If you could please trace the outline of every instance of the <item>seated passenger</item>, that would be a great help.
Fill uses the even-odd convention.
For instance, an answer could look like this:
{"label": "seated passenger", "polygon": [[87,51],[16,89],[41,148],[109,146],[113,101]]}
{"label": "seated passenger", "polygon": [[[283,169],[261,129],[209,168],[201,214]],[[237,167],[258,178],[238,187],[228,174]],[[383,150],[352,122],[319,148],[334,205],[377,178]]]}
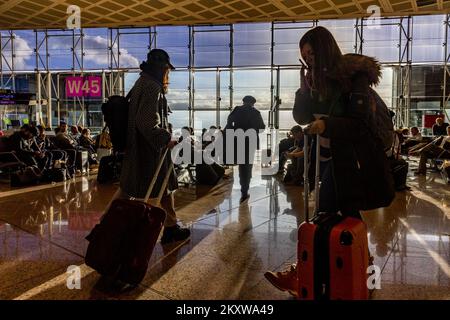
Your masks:
{"label": "seated passenger", "polygon": [[283,181],[286,183],[292,183],[298,185],[303,184],[304,162],[304,154],[303,150],[304,144],[304,138],[303,129],[299,126],[295,126],[291,131],[294,138],[294,147],[285,153],[286,158],[291,160],[291,164],[288,165],[287,171]]}
{"label": "seated passenger", "polygon": [[411,136],[406,139],[402,146],[402,150],[406,153],[410,148],[415,146],[419,144],[422,140],[423,138],[418,128],[419,127],[412,127],[411,130]]}
{"label": "seated passenger", "polygon": [[35,149],[47,154],[50,154],[52,161],[49,167],[52,168],[55,162],[59,160],[61,162],[67,162],[67,154],[64,150],[59,150],[54,144],[46,135],[44,127],[40,125],[37,126],[38,134],[35,138]]}
{"label": "seated passenger", "polygon": [[446,134],[446,130],[449,125],[448,123],[445,123],[443,118],[441,117],[440,117],[436,119],[436,123],[434,124],[432,128],[432,132],[434,136],[445,136]]}
{"label": "seated passenger", "polygon": [[[423,148],[420,152],[420,156],[419,167],[415,174],[418,175],[426,175],[426,164],[429,159],[450,159],[450,127],[447,127],[447,136],[440,137],[440,139],[434,141],[434,142],[429,144]],[[439,145],[439,140],[441,141]]]}
{"label": "seated passenger", "polygon": [[77,126],[71,126],[71,131],[69,135],[76,141],[77,141],[78,144],[79,142],[79,140],[81,136],[81,134]]}
{"label": "seated passenger", "polygon": [[55,143],[56,147],[63,150],[67,152],[68,158],[68,166],[69,174],[71,175],[75,174],[76,154],[78,146],[78,142],[70,136],[67,132],[68,128],[67,123],[61,121],[59,128],[55,129],[55,132],[57,132],[55,139]]}
{"label": "seated passenger", "polygon": [[294,147],[295,140],[292,134],[292,130],[296,127],[294,127],[287,133],[287,137],[281,140],[278,147],[279,155],[279,169],[278,173],[283,175],[285,168],[285,164],[287,160],[286,153],[288,151],[293,147]]}
{"label": "seated passenger", "polygon": [[78,146],[78,142],[70,135],[69,135],[67,131],[68,129],[67,123],[61,121],[60,126],[58,132],[56,135],[55,142],[56,146],[64,150],[69,149],[74,149]]}
{"label": "seated passenger", "polygon": [[90,165],[98,164],[97,160],[96,159],[96,150],[95,141],[92,139],[91,134],[89,129],[86,128],[82,130],[82,133],[79,139],[80,146],[88,151],[88,160]]}
{"label": "seated passenger", "polygon": [[48,155],[40,151],[33,149],[34,137],[36,133],[37,136],[37,129],[26,124],[21,127],[20,131],[16,132],[11,136],[9,137],[9,141],[11,148],[16,154],[18,158],[28,166],[36,166],[42,171],[48,168],[48,165],[51,160]]}

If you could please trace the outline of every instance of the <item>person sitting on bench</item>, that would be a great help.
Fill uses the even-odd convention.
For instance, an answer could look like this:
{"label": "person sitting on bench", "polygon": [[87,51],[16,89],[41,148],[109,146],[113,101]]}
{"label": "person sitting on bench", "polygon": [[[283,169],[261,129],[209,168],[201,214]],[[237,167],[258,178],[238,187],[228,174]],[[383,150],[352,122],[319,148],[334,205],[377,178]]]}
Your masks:
{"label": "person sitting on bench", "polygon": [[63,150],[58,149],[55,145],[47,136],[45,132],[45,128],[39,124],[37,127],[38,133],[35,139],[34,149],[37,151],[40,151],[47,154],[50,154],[52,159],[51,167],[53,167],[56,161],[59,161],[65,163],[67,162],[67,153]]}
{"label": "person sitting on bench", "polygon": [[96,158],[96,144],[94,140],[91,136],[91,133],[89,129],[85,128],[84,128],[81,135],[79,139],[79,143],[81,147],[82,147],[88,151],[88,160],[90,165],[94,165],[99,163],[98,162]]}
{"label": "person sitting on bench", "polygon": [[448,123],[445,123],[443,118],[441,117],[440,117],[436,119],[436,123],[433,125],[432,130],[434,136],[445,136],[446,134],[446,130],[449,125]]}
{"label": "person sitting on bench", "polygon": [[422,142],[423,137],[418,128],[419,127],[412,127],[410,131],[411,132],[411,136],[407,138],[404,142],[402,146],[402,151],[406,152],[405,153],[411,148],[417,145]]}
{"label": "person sitting on bench", "polygon": [[447,136],[443,136],[438,139],[442,141],[438,146],[439,141],[435,140],[434,143],[431,143],[424,147],[420,152],[420,156],[419,167],[415,174],[418,175],[426,175],[426,166],[428,159],[450,159],[450,127],[447,127]]}
{"label": "person sitting on bench", "polygon": [[287,171],[283,181],[285,183],[292,183],[296,185],[300,185],[303,184],[304,162],[304,154],[303,150],[304,142],[304,136],[302,127],[298,125],[291,129],[291,132],[294,138],[294,147],[289,150],[289,152],[286,152],[285,155],[287,159],[291,159],[291,164],[288,165]]}
{"label": "person sitting on bench", "polygon": [[287,133],[287,137],[283,139],[279,142],[278,148],[279,156],[279,168],[278,173],[280,174],[284,174],[285,170],[285,165],[287,161],[286,152],[287,152],[292,148],[293,148],[295,143],[295,139],[293,136],[292,131],[294,127]]}
{"label": "person sitting on bench", "polygon": [[51,162],[51,155],[33,149],[34,137],[36,133],[37,136],[37,129],[26,124],[21,127],[20,131],[16,132],[11,136],[9,137],[9,141],[11,148],[16,154],[18,158],[28,166],[33,166],[38,167],[42,171],[49,168],[48,167]]}
{"label": "person sitting on bench", "polygon": [[67,123],[62,121],[57,132],[55,139],[55,145],[59,148],[67,152],[68,158],[68,162],[67,166],[69,170],[70,175],[76,174],[75,173],[76,160],[78,144],[76,140],[71,137],[68,133],[68,128]]}

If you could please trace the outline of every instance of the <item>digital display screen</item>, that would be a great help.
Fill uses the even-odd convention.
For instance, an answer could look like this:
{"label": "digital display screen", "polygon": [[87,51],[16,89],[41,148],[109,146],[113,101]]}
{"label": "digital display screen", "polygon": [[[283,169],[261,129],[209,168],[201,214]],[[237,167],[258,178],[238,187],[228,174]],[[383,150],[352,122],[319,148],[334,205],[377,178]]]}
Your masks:
{"label": "digital display screen", "polygon": [[28,105],[30,100],[33,95],[34,94],[28,93],[0,93],[0,105],[19,105],[23,104]]}

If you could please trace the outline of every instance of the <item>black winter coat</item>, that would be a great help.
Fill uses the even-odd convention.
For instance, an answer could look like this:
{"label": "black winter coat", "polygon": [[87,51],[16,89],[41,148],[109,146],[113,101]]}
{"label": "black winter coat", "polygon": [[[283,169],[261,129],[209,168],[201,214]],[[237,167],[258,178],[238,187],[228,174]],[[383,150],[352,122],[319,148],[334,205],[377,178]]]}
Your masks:
{"label": "black winter coat", "polygon": [[[330,139],[330,144],[332,159],[332,166],[339,208],[343,212],[352,212],[362,210],[369,210],[389,206],[395,195],[394,185],[387,158],[380,141],[378,141],[371,130],[373,125],[370,121],[371,103],[369,92],[369,86],[379,83],[380,71],[380,65],[372,58],[353,54],[343,56],[342,65],[338,66],[341,91],[339,101],[343,110],[340,116],[336,116],[332,110],[328,118],[324,118],[326,128],[323,136]],[[302,125],[308,124],[314,121],[314,107],[315,103],[308,88],[297,90],[293,114],[295,121]]]}

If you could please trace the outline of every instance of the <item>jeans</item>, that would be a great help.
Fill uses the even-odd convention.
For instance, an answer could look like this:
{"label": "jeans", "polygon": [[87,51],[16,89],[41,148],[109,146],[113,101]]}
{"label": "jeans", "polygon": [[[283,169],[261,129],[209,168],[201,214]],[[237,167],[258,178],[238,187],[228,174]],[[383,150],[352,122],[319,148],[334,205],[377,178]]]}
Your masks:
{"label": "jeans", "polygon": [[244,196],[245,195],[247,194],[249,189],[250,183],[252,176],[252,172],[253,164],[240,164],[239,167],[239,176],[241,188],[241,192]]}
{"label": "jeans", "polygon": [[[319,208],[318,212],[325,212],[332,213],[337,212],[340,210],[337,198],[337,195],[333,173],[332,159],[328,161],[322,162],[320,164],[320,178],[321,182],[319,196]],[[358,210],[351,211],[341,211],[343,216],[348,216],[363,220]]]}

